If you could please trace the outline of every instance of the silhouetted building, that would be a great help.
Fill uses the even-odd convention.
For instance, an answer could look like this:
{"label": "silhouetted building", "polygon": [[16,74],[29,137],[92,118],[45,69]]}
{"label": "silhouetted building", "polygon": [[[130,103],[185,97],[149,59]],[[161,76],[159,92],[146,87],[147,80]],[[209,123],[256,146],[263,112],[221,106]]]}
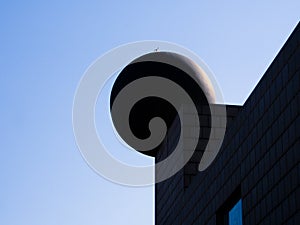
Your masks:
{"label": "silhouetted building", "polygon": [[[198,165],[204,149],[209,134],[205,134],[204,129],[194,154],[185,167],[166,181],[156,184],[155,189],[155,224],[160,225],[192,224],[215,225],[221,225],[288,224],[293,225],[300,224],[300,166],[299,162],[300,156],[300,31],[300,25],[298,25],[243,106],[227,106],[228,125],[221,149],[213,163],[204,172],[198,172]],[[175,135],[170,131],[156,156],[156,162],[169,155],[168,150],[172,148],[173,139],[176,135],[176,120],[169,131],[175,130]],[[201,126],[209,125],[209,117],[204,109],[198,113],[201,117]],[[193,133],[186,129],[185,138],[193,138]],[[182,113],[188,114],[188,110]]]}

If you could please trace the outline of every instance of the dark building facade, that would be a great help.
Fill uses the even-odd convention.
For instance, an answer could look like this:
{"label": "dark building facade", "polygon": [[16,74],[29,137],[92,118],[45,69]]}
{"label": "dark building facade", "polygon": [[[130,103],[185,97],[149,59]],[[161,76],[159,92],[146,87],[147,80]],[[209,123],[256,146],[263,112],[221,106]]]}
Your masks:
{"label": "dark building facade", "polygon": [[[221,148],[215,160],[205,171],[199,172],[197,166],[204,147],[201,147],[201,141],[205,142],[207,137],[202,137],[193,156],[183,169],[167,180],[156,184],[155,189],[155,221],[156,225],[196,224],[211,225],[242,224],[246,225],[261,224],[289,224],[293,225],[300,224],[300,117],[300,26],[299,23],[243,106],[227,106],[228,123],[224,140]],[[163,151],[155,157],[158,162],[172,144],[172,132],[162,145]],[[186,134],[187,138],[192,137],[192,132]],[[204,111],[201,115],[204,120],[206,115]],[[175,123],[173,129],[177,129]]]}

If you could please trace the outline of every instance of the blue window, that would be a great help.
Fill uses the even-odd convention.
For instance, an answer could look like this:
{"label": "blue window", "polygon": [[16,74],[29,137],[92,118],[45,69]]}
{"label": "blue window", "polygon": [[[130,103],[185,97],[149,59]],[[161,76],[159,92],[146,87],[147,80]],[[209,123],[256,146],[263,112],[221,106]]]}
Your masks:
{"label": "blue window", "polygon": [[216,214],[216,224],[219,225],[243,225],[243,220],[242,203],[241,192],[241,188],[239,185],[232,193],[224,203],[217,209]]}
{"label": "blue window", "polygon": [[229,225],[240,225],[244,224],[242,222],[242,200],[240,199],[231,209],[229,212]]}

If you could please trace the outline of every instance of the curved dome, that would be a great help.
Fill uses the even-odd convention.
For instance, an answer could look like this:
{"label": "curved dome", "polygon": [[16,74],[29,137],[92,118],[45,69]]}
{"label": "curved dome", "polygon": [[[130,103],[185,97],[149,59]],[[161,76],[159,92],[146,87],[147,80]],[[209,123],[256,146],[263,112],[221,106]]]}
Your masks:
{"label": "curved dome", "polygon": [[206,72],[198,65],[195,62],[188,58],[182,55],[176,54],[178,53],[168,52],[155,52],[147,54],[146,54],[136,59],[128,65],[140,62],[148,61],[152,61],[164,63],[175,66],[176,67],[182,70],[193,78],[198,84],[204,93],[209,103],[215,103],[215,92]]}
{"label": "curved dome", "polygon": [[[112,115],[112,120],[117,131],[121,138],[130,146],[134,149],[144,154],[155,157],[163,145],[166,135],[171,129],[172,133],[174,146],[178,144],[181,133],[181,124],[175,129],[171,128],[175,125],[180,124],[181,119],[179,114],[182,107],[188,106],[196,110],[194,113],[200,114],[203,108],[211,104],[215,103],[215,93],[212,85],[205,71],[198,65],[190,59],[182,55],[170,52],[152,52],[139,57],[134,60],[123,68],[119,74],[113,85],[110,98],[110,104]],[[162,119],[165,125],[157,127],[157,133],[150,131],[150,121],[157,117]],[[199,118],[200,125],[204,121]],[[163,134],[164,126],[166,127],[165,134]],[[155,146],[154,148],[145,146]],[[151,143],[149,145],[143,143]]]}

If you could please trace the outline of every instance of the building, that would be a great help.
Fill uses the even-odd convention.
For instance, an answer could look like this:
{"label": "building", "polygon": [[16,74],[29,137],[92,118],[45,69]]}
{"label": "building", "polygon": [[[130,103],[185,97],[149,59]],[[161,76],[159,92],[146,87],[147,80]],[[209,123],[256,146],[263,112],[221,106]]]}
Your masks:
{"label": "building", "polygon": [[[198,172],[197,167],[202,151],[201,142],[205,143],[206,137],[200,140],[195,153],[183,169],[167,180],[156,184],[155,189],[155,224],[160,225],[192,224],[215,225],[225,225],[284,224],[291,225],[300,224],[300,93],[300,25],[299,23],[243,106],[227,106],[228,124],[225,137],[220,151],[213,163],[204,172]],[[157,162],[164,157],[172,143],[172,131],[155,157]],[[204,120],[206,115],[204,111],[200,113]],[[173,129],[176,131],[176,122]]]}

